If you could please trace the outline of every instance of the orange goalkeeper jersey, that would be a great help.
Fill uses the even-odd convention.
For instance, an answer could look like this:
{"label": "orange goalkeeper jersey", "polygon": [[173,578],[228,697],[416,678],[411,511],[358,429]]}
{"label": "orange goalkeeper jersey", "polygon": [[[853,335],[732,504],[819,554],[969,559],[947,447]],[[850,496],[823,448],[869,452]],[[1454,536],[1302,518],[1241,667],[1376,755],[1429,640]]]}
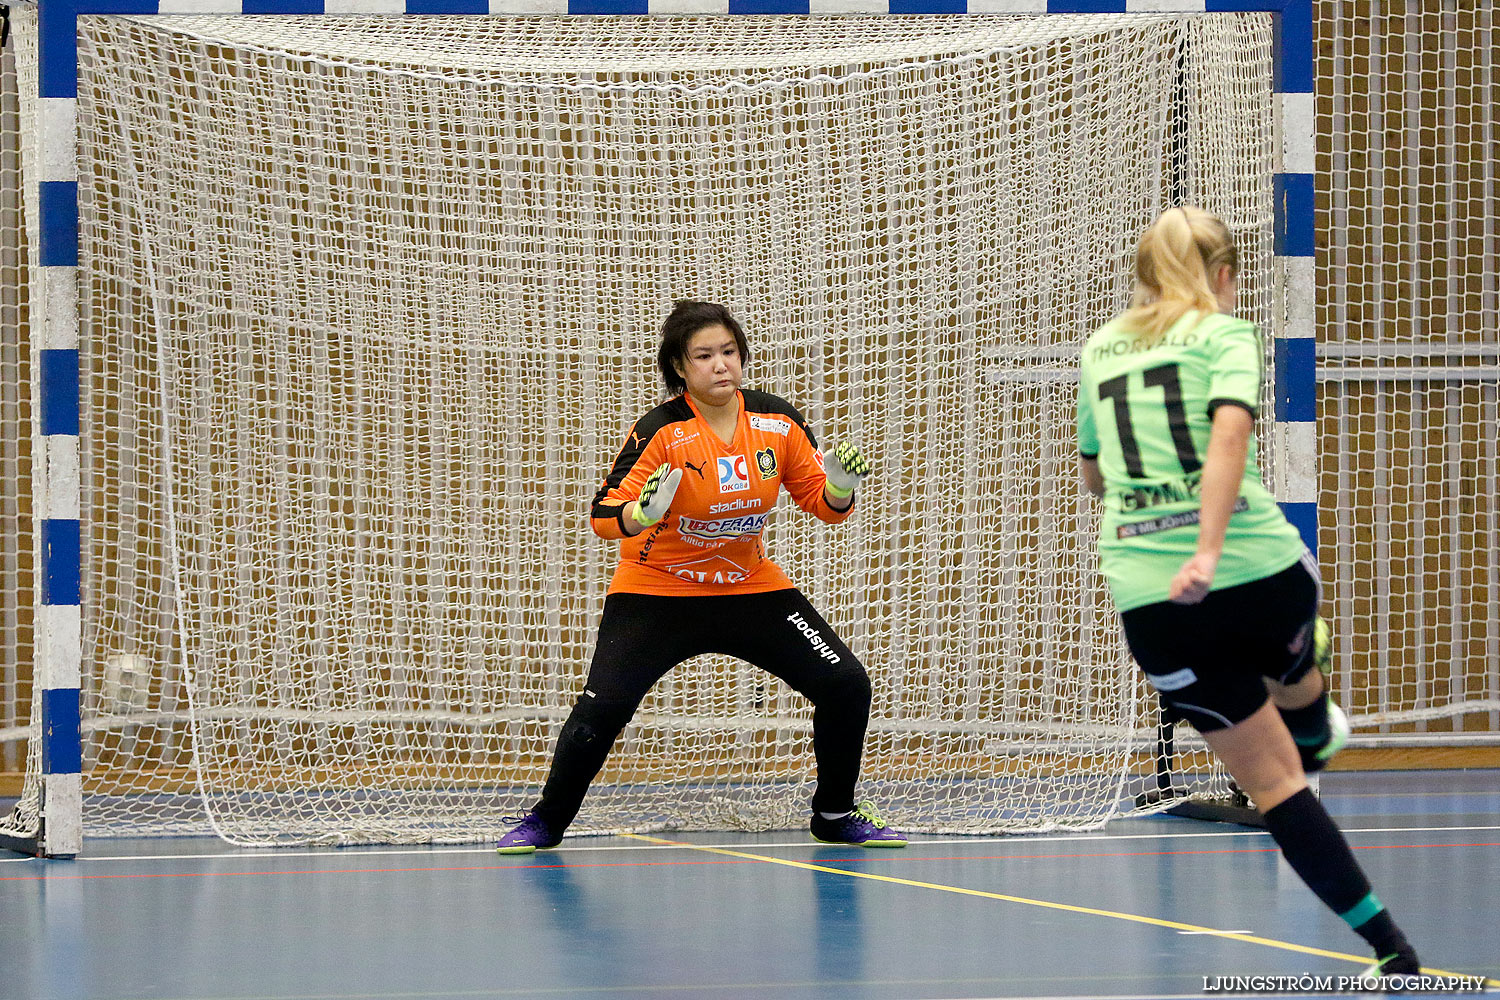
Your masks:
{"label": "orange goalkeeper jersey", "polygon": [[[800,508],[831,524],[841,522],[851,512],[832,509],[822,495],[826,478],[813,433],[800,413],[786,401],[767,393],[750,390],[739,392],[740,410],[732,443],[726,445],[703,419],[688,394],[660,404],[636,422],[591,506],[591,526],[600,537],[620,540],[620,559],[608,592],[693,596],[766,592],[793,586],[781,569],[767,557],[761,535],[784,486]],[[634,536],[626,536],[623,520],[628,503],[638,499],[646,478],[664,462],[684,472],[667,514],[653,526]]]}

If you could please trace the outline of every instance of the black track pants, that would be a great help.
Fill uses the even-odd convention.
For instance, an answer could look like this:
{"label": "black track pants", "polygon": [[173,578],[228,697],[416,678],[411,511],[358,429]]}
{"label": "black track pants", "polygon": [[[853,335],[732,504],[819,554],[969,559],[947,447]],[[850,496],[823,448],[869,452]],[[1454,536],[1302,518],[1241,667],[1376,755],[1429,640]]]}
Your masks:
{"label": "black track pants", "polygon": [[852,808],[870,705],[870,684],[863,666],[798,590],[787,589],[757,594],[695,597],[674,597],[621,593],[607,596],[586,686],[558,737],[552,765],[536,811],[559,833],[573,821],[588,789],[621,732],[650,688],[676,665],[698,654],[721,653],[742,659],[780,678],[814,704],[813,743],[819,778],[811,809],[838,813]]}

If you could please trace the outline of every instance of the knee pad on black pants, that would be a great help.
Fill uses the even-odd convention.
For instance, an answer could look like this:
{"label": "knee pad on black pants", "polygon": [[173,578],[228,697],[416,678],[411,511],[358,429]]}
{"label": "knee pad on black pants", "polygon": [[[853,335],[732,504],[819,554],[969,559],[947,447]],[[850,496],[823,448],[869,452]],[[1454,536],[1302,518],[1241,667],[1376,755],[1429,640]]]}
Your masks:
{"label": "knee pad on black pants", "polygon": [[573,747],[591,752],[607,752],[634,714],[638,702],[609,701],[586,691],[578,698],[558,738],[560,747],[565,741]]}
{"label": "knee pad on black pants", "polygon": [[872,697],[869,676],[862,667],[857,664],[851,668],[837,668],[818,680],[806,694],[816,707],[827,705],[841,709],[868,713]]}

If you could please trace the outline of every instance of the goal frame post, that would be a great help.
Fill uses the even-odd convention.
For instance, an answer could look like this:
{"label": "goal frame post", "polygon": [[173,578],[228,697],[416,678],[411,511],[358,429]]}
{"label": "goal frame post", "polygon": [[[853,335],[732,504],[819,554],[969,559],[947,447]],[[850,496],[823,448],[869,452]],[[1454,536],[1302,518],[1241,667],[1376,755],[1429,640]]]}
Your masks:
{"label": "goal frame post", "polygon": [[659,15],[822,15],[1271,13],[1274,21],[1274,100],[1279,117],[1273,182],[1275,267],[1280,269],[1286,315],[1282,333],[1273,343],[1275,413],[1271,432],[1280,472],[1273,486],[1286,515],[1315,554],[1318,528],[1314,284],[1315,142],[1313,0],[39,0],[38,146],[40,234],[30,336],[33,358],[33,510],[36,521],[37,559],[33,682],[40,691],[41,779],[40,825],[35,837],[0,836],[0,846],[49,858],[72,858],[82,851],[82,698],[80,396],[78,287],[79,225],[77,154],[77,18],[86,15],[216,14],[235,15]]}

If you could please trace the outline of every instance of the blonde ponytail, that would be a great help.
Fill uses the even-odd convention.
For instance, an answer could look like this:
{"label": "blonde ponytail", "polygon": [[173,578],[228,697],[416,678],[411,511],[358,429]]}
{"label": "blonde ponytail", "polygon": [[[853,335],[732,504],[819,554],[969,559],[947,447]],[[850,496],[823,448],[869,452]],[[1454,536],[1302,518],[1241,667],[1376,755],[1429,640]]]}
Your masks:
{"label": "blonde ponytail", "polygon": [[1189,312],[1214,313],[1219,309],[1212,276],[1225,264],[1237,275],[1239,270],[1238,253],[1228,229],[1222,220],[1196,207],[1184,206],[1164,211],[1139,240],[1136,258],[1136,287],[1132,306],[1121,319],[1126,328],[1142,333],[1150,342],[1158,339]]}

